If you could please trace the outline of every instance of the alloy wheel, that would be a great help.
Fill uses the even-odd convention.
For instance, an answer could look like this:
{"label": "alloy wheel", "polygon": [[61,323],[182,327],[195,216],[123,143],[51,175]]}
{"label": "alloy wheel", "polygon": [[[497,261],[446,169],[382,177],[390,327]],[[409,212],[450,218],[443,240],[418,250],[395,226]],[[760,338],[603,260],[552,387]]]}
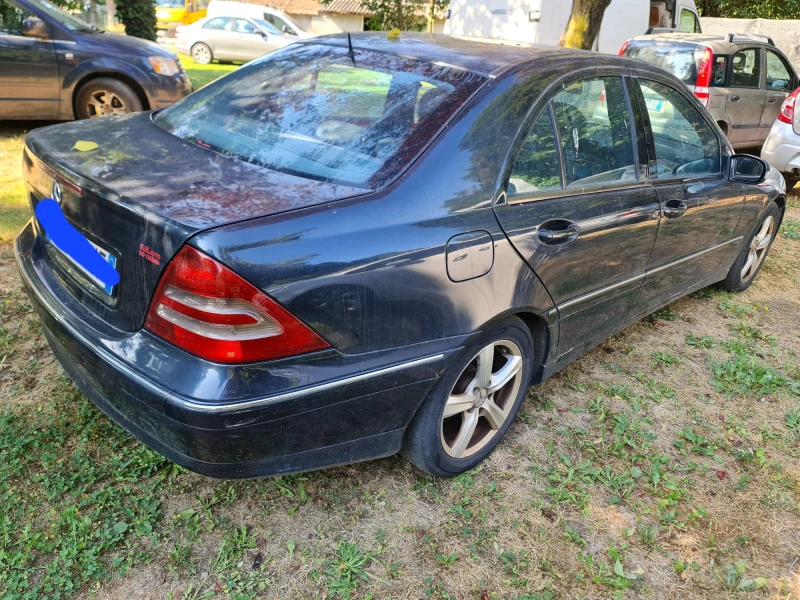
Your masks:
{"label": "alloy wheel", "polygon": [[511,414],[523,377],[523,358],[520,348],[513,341],[501,340],[487,345],[469,363],[457,380],[447,399],[441,421],[441,442],[446,453],[453,458],[465,458],[477,452],[496,436]]}
{"label": "alloy wheel", "polygon": [[756,235],[753,238],[750,244],[747,258],[741,272],[741,280],[746,281],[754,276],[766,256],[768,247],[774,235],[775,224],[775,220],[772,216],[768,216],[764,221]]}
{"label": "alloy wheel", "polygon": [[101,89],[91,93],[87,102],[88,114],[91,118],[95,118],[110,115],[116,115],[127,114],[129,111],[123,99],[113,92]]}
{"label": "alloy wheel", "polygon": [[211,61],[211,56],[208,48],[204,45],[196,45],[192,50],[192,57],[195,62],[199,64],[209,64]]}

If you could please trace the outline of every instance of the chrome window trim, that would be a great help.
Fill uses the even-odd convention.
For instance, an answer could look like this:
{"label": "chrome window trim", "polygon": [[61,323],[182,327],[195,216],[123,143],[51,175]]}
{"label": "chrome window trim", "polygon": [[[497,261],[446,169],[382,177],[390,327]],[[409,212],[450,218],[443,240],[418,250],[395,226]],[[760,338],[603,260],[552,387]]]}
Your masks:
{"label": "chrome window trim", "polygon": [[527,194],[517,194],[507,197],[506,204],[510,205],[523,204],[530,202],[560,198],[569,196],[588,195],[598,193],[636,189],[650,187],[651,182],[642,180],[621,184],[614,182],[607,184],[600,184],[595,186],[581,187],[576,187],[559,190],[550,190],[539,193]]}

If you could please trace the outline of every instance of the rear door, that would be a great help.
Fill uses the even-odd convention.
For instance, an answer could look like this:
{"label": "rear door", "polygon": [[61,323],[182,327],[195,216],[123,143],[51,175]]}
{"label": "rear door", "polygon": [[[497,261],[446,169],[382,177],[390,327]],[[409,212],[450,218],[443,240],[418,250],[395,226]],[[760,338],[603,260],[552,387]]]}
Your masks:
{"label": "rear door", "polygon": [[751,143],[755,144],[759,139],[759,132],[762,114],[766,101],[766,93],[761,83],[762,63],[761,48],[757,47],[739,49],[732,57],[732,61],[729,92],[726,103],[726,111],[731,127],[729,134],[729,139],[733,144],[740,145]]}
{"label": "rear door", "polygon": [[642,316],[707,280],[715,274],[734,234],[744,202],[736,185],[728,181],[722,151],[723,145],[705,111],[698,108],[683,88],[679,89],[651,75],[637,79],[639,90],[638,99],[649,134],[650,174],[660,202],[662,217],[659,226],[657,240],[647,267],[647,275],[631,312],[631,316]]}
{"label": "rear door", "polygon": [[53,119],[58,115],[60,83],[55,48],[52,40],[27,37],[23,36],[22,22],[33,15],[20,7],[5,0],[0,0],[0,118],[18,118]]}
{"label": "rear door", "polygon": [[780,111],[780,107],[786,98],[797,86],[797,78],[787,60],[777,51],[765,48],[764,52],[765,58],[765,83],[766,103],[762,113],[759,134],[759,140],[765,140]]}
{"label": "rear door", "polygon": [[648,258],[655,242],[659,213],[658,200],[644,169],[640,169],[640,156],[647,151],[635,135],[626,89],[620,72],[602,72],[589,78],[573,78],[563,83],[548,97],[537,101],[510,154],[496,210],[497,218],[512,243],[546,286],[558,308],[560,325],[558,355],[585,350],[613,333],[624,321],[631,303],[643,279]]}
{"label": "rear door", "polygon": [[203,24],[203,34],[202,39],[211,47],[215,58],[236,58],[236,49],[237,35],[235,31],[235,24],[233,18],[225,17],[215,17]]}

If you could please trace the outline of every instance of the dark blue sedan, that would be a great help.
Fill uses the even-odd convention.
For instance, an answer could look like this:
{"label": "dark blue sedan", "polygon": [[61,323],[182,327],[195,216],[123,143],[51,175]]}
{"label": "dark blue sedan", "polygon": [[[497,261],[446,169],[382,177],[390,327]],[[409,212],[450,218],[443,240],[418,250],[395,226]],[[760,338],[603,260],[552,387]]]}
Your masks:
{"label": "dark blue sedan", "polygon": [[[714,122],[679,80],[640,61],[553,48],[505,46],[450,37],[404,34],[398,40],[375,34],[324,37],[301,42],[253,62],[163,111],[42,128],[28,136],[23,166],[33,209],[45,198],[59,199],[65,217],[117,271],[119,283],[105,286],[34,217],[16,240],[16,259],[53,351],[71,378],[97,406],[144,443],[191,470],[216,477],[254,477],[389,456],[399,451],[428,473],[448,477],[472,468],[491,452],[511,425],[530,385],[538,384],[619,330],[686,293],[719,282],[728,290],[744,290],[757,275],[780,225],[785,205],[783,178],[758,158],[735,154]],[[94,142],[98,148],[80,151],[76,141]]]}
{"label": "dark blue sedan", "polygon": [[0,0],[0,119],[72,120],[122,114],[165,107],[191,93],[191,85],[175,54],[155,43],[132,37],[105,33],[63,11],[48,0]]}

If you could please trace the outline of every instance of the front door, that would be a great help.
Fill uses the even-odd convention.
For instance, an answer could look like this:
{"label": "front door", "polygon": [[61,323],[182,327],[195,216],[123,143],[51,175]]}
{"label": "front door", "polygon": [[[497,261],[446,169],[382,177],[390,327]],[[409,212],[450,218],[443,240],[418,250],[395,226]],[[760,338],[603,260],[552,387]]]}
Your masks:
{"label": "front door", "polygon": [[611,334],[624,323],[630,305],[644,277],[647,262],[655,241],[659,216],[657,196],[639,163],[640,150],[622,77],[609,75],[574,81],[559,86],[559,90],[546,104],[537,106],[524,134],[516,142],[514,159],[508,163],[503,190],[507,197],[495,207],[498,219],[509,239],[545,285],[558,308],[560,327],[558,354],[580,353]]}
{"label": "front door", "polygon": [[731,84],[727,94],[726,111],[731,126],[728,138],[732,143],[739,146],[758,142],[761,117],[766,101],[766,94],[761,85],[761,48],[746,48],[735,53],[732,60]]}
{"label": "front door", "polygon": [[23,20],[33,16],[21,8],[4,0],[0,0],[0,119],[7,118],[52,119],[57,118],[59,106],[59,78],[56,53],[52,40],[27,37],[23,35],[22,26]]}
{"label": "front door", "polygon": [[743,197],[737,193],[737,186],[729,182],[723,164],[720,139],[710,123],[683,91],[663,82],[637,78],[641,94],[637,94],[646,125],[650,130],[651,176],[660,201],[662,216],[658,231],[658,237],[647,268],[647,276],[631,311],[631,316],[641,316],[665,304],[691,287],[707,281],[716,271],[736,230],[743,204]]}
{"label": "front door", "polygon": [[271,45],[267,43],[268,36],[248,20],[239,18],[236,21],[236,29],[238,37],[236,42],[237,54],[244,60],[253,60],[275,49],[276,45]]}
{"label": "front door", "polygon": [[769,49],[765,49],[765,66],[766,78],[765,82],[766,102],[761,118],[759,140],[766,140],[772,126],[779,115],[781,106],[786,98],[795,88],[797,84],[797,79],[787,61],[778,53]]}

